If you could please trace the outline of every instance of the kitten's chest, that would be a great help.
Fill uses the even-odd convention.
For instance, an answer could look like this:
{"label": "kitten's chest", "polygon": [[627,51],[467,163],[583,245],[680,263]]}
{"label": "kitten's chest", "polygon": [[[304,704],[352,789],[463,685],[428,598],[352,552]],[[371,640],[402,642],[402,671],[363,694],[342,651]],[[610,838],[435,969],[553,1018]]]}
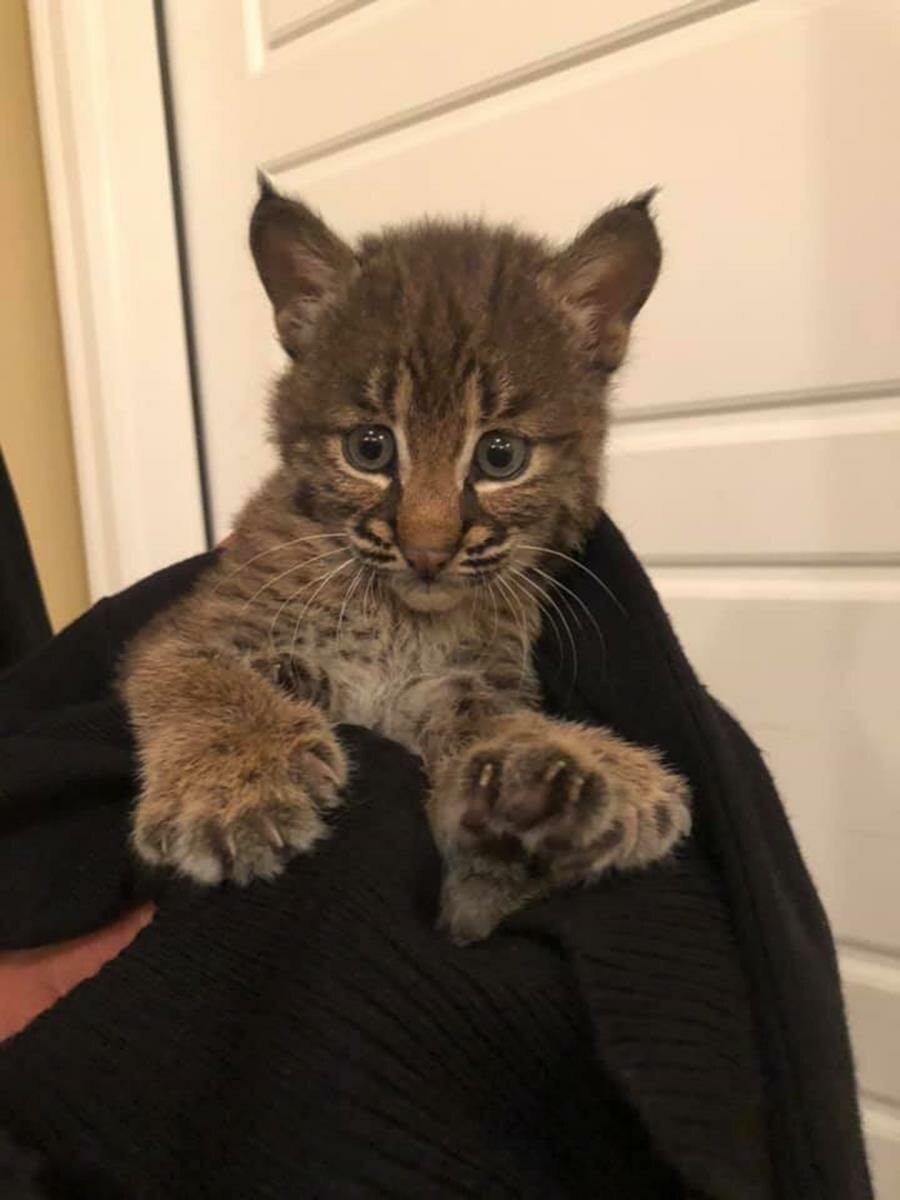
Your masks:
{"label": "kitten's chest", "polygon": [[442,682],[461,669],[478,670],[484,649],[477,642],[453,627],[443,630],[392,625],[376,626],[349,624],[339,635],[319,642],[318,657],[326,694],[323,699],[333,721],[360,725],[377,730],[413,749],[417,748],[416,732],[421,715],[419,710],[427,693],[429,704],[440,703]]}

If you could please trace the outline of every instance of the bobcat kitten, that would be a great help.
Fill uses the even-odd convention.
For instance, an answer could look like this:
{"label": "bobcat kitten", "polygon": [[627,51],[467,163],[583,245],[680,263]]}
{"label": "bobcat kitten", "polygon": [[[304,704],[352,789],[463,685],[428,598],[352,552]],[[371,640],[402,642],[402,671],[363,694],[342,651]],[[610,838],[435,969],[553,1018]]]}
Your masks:
{"label": "bobcat kitten", "polygon": [[422,756],[432,782],[427,813],[445,863],[441,920],[458,943],[482,939],[510,912],[552,888],[593,879],[610,868],[633,868],[664,856],[690,826],[687,786],[652,750],[631,745],[609,732],[543,716],[529,651],[559,572],[596,520],[609,376],[623,360],[631,323],[653,288],[662,255],[646,195],[605,212],[561,252],[509,228],[425,221],[345,244],[308,208],[263,184],[250,227],[251,248],[290,364],[274,389],[270,421],[281,464],[242,510],[224,553],[192,592],[140,634],[126,656],[120,681],[139,747],[142,787],[134,814],[133,843],[140,855],[205,883],[275,876],[293,854],[310,850],[327,831],[326,812],[339,804],[349,767],[333,725],[349,721],[380,731]]}

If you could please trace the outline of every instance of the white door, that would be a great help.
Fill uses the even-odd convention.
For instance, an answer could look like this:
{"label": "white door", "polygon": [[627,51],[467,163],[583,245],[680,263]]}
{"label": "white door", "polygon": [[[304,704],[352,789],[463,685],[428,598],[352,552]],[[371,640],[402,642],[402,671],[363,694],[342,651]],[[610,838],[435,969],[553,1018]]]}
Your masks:
{"label": "white door", "polygon": [[332,0],[170,0],[166,9],[214,518],[218,534],[270,460],[262,438],[264,392],[279,359],[266,303],[245,248],[256,166],[318,207],[343,235],[428,212],[507,218],[564,239],[610,200],[661,183],[658,211],[668,255],[659,289],[640,320],[632,361],[620,383],[612,451],[610,508],[650,567],[701,676],[745,722],[767,753],[832,918],[841,953],[875,1171],[883,1198],[900,1195],[900,744],[895,682],[900,676],[900,149],[899,12],[896,0],[604,0]]}

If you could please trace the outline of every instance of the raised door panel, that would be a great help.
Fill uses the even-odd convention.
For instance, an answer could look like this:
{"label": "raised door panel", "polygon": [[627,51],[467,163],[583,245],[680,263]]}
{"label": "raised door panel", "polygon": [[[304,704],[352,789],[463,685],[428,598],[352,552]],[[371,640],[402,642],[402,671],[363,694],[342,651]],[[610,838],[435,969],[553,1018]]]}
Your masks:
{"label": "raised door panel", "polygon": [[652,576],[702,680],[737,715],[763,750],[829,911],[837,938],[846,943],[876,945],[900,953],[900,914],[896,877],[900,854],[900,807],[897,802],[900,773],[900,739],[896,738],[896,681],[900,674],[900,568],[784,568],[775,565],[755,567],[657,568]]}
{"label": "raised door panel", "polygon": [[900,1011],[895,982],[900,943],[896,800],[900,787],[892,691],[897,674],[900,549],[900,229],[885,198],[900,192],[900,86],[896,63],[900,10],[894,0],[699,0],[681,5],[658,0],[566,0],[537,6],[510,0],[170,0],[167,4],[201,383],[217,531],[271,461],[262,439],[263,392],[281,359],[245,244],[257,166],[317,206],[344,236],[427,213],[510,219],[564,240],[609,201],[661,183],[657,209],[666,247],[664,275],[638,326],[631,360],[617,383],[609,470],[611,511],[652,566],[700,674],[747,723],[767,753],[839,935],[864,1086],[866,1120],[883,1196],[900,1170],[900,1108],[894,1067],[884,1047]]}
{"label": "raised door panel", "polygon": [[659,567],[653,576],[703,682],[740,718],[763,750],[829,914],[838,944],[868,1139],[880,1197],[900,1195],[900,905],[897,898],[900,849],[900,741],[897,737],[896,679],[900,676],[900,567],[880,566],[786,568],[774,563],[765,566]]}
{"label": "raised door panel", "polygon": [[624,522],[636,548],[654,563],[727,560],[900,560],[900,389],[882,395],[863,394],[830,402],[779,405],[625,423],[615,426],[611,441],[609,506]]}
{"label": "raised door panel", "polygon": [[[889,0],[837,4],[777,3],[760,0],[672,27],[669,17],[647,20],[640,37],[579,61],[572,57],[502,90],[472,91],[446,112],[432,100],[386,125],[354,129],[342,118],[339,140],[309,156],[332,105],[321,100],[336,77],[355,98],[377,96],[429,60],[429,38],[420,35],[418,55],[399,60],[374,48],[359,72],[349,47],[367,45],[365,31],[338,37],[337,29],[390,10],[392,28],[414,18],[423,6],[380,2],[355,9],[308,40],[304,60],[254,71],[244,26],[229,31],[235,63],[203,72],[175,52],[176,90],[188,154],[183,155],[197,322],[219,528],[264,464],[258,398],[275,364],[266,306],[244,246],[256,164],[269,168],[277,184],[307,196],[345,235],[426,212],[483,213],[567,237],[608,200],[660,182],[659,218],[667,246],[666,270],[638,328],[632,361],[622,376],[617,405],[622,413],[740,402],[767,404],[787,393],[806,399],[888,385],[900,377],[900,231],[884,217],[883,195],[900,187],[900,162],[883,147],[900,143],[900,106],[888,37],[900,16]],[[438,81],[446,58],[458,64],[487,51],[481,36],[443,45],[427,76]],[[171,6],[171,20],[190,31],[205,10],[197,3]],[[520,25],[543,34],[547,5]],[[858,187],[857,180],[878,178],[878,189]],[[457,6],[435,5],[437,17]]]}

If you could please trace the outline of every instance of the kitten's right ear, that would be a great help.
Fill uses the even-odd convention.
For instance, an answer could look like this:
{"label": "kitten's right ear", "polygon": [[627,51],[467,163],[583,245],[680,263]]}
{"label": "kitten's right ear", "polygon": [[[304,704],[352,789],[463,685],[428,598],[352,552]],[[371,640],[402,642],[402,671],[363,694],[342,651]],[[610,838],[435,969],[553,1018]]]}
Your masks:
{"label": "kitten's right ear", "polygon": [[661,246],[651,211],[655,193],[653,189],[602,213],[566,248],[550,263],[542,278],[566,312],[579,341],[590,360],[607,372],[612,372],[621,364],[627,348],[632,322],[652,291],[661,264]]}
{"label": "kitten's right ear", "polygon": [[342,290],[357,268],[356,259],[351,249],[329,229],[317,214],[300,202],[278,193],[263,173],[258,174],[260,193],[250,221],[250,245],[259,275],[272,304],[278,335],[287,353],[295,357],[309,341],[318,317]]}

